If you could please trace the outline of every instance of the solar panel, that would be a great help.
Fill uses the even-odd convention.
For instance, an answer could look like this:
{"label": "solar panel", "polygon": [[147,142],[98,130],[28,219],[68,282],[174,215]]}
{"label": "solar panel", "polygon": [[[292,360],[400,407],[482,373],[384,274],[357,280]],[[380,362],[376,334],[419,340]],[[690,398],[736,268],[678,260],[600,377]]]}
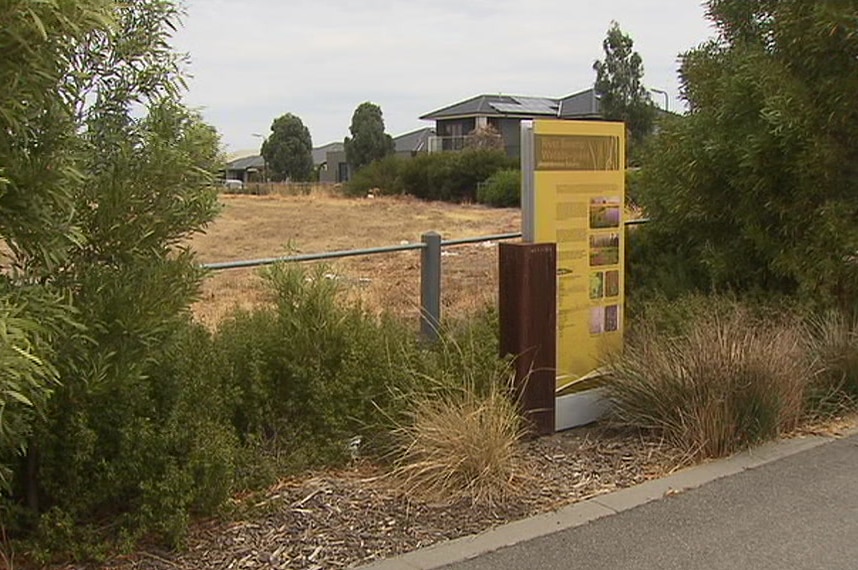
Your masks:
{"label": "solar panel", "polygon": [[555,114],[557,110],[556,104],[547,105],[541,102],[534,101],[525,103],[492,103],[491,106],[499,112],[504,113],[529,114]]}

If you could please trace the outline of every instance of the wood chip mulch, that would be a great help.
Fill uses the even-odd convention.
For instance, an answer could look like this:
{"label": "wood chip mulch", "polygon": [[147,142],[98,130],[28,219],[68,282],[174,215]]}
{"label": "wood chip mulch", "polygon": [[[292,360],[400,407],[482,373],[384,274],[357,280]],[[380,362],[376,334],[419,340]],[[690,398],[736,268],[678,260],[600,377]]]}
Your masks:
{"label": "wood chip mulch", "polygon": [[[458,537],[485,531],[493,527],[665,475],[683,465],[684,461],[659,442],[633,434],[613,433],[597,428],[584,428],[526,442],[521,445],[530,470],[528,487],[504,505],[489,507],[462,502],[455,504],[431,504],[401,494],[394,483],[378,469],[364,463],[343,471],[318,473],[280,483],[244,509],[242,520],[201,522],[192,529],[187,549],[181,552],[141,551],[100,567],[114,570],[285,569],[313,570],[350,568]],[[67,566],[66,570],[95,567]]]}

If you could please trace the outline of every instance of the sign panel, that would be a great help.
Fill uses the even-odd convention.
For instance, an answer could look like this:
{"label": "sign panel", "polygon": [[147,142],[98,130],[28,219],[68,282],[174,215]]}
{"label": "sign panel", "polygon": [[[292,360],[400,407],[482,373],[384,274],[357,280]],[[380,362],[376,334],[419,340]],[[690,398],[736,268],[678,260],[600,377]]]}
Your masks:
{"label": "sign panel", "polygon": [[553,242],[557,244],[557,393],[568,393],[591,387],[601,358],[606,352],[621,349],[623,340],[624,269],[624,200],[625,128],[622,123],[594,121],[536,120],[522,123],[523,228],[524,240],[528,242]]}

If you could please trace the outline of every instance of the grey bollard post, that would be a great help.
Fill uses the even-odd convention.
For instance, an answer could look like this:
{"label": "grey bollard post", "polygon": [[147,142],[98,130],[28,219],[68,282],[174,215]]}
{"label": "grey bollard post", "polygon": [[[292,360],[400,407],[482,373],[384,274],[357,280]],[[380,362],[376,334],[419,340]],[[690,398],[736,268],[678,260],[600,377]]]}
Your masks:
{"label": "grey bollard post", "polygon": [[434,341],[440,339],[439,330],[441,318],[441,246],[442,238],[439,233],[431,231],[422,234],[421,239],[425,246],[421,251],[421,334],[425,340]]}

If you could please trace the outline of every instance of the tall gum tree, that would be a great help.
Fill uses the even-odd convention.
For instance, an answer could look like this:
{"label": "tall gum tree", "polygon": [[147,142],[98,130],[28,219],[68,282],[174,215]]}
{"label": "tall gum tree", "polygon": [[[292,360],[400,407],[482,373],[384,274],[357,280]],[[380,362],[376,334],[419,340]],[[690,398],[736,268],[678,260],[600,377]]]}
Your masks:
{"label": "tall gum tree", "polygon": [[607,119],[625,122],[630,140],[630,154],[634,155],[646,137],[652,133],[655,119],[656,109],[643,82],[644,71],[642,58],[634,49],[633,39],[621,30],[617,22],[613,22],[603,42],[604,59],[595,61],[593,67],[596,72],[595,91],[600,98],[602,115]]}

